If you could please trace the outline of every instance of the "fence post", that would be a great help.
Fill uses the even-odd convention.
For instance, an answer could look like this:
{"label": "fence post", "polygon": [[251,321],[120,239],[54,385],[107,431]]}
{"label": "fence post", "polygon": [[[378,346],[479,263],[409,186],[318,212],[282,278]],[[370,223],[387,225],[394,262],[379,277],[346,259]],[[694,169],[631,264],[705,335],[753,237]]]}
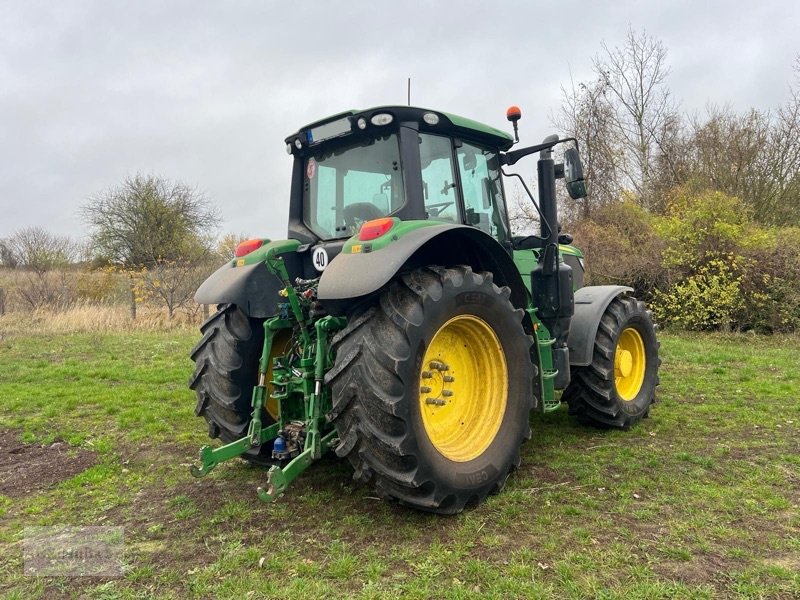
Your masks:
{"label": "fence post", "polygon": [[209,306],[208,304],[204,304],[202,305],[203,309],[203,314],[204,320],[208,319],[209,315]]}
{"label": "fence post", "polygon": [[6,306],[6,293],[4,288],[0,286],[0,316],[3,316],[5,314]]}
{"label": "fence post", "polygon": [[136,297],[134,280],[132,275],[129,275],[129,305],[130,315],[132,320],[136,320]]}

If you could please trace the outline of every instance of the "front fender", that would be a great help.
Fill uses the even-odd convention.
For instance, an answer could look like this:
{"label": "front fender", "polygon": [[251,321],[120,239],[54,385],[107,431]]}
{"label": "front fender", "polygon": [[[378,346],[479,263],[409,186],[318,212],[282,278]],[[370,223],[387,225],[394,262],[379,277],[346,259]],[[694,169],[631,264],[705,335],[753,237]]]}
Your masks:
{"label": "front fender", "polygon": [[621,294],[633,292],[633,288],[625,286],[611,285],[603,286],[588,286],[575,291],[574,296],[575,311],[571,320],[568,341],[570,366],[588,366],[592,361],[594,344],[601,317],[612,300]]}

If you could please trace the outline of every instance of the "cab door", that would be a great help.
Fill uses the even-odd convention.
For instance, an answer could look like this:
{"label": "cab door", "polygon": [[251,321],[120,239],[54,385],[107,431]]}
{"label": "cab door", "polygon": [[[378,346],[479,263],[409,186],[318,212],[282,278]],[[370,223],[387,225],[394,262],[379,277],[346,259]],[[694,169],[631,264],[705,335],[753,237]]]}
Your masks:
{"label": "cab door", "polygon": [[507,246],[510,241],[510,233],[497,152],[460,140],[456,148],[456,159],[464,206],[464,223],[478,228],[495,238],[502,245]]}

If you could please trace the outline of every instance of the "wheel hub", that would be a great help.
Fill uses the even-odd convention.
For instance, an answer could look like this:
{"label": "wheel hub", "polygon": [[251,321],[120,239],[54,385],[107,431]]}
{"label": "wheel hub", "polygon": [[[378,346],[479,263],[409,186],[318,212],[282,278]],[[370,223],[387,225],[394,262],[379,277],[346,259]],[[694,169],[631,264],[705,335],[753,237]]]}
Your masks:
{"label": "wheel hub", "polygon": [[617,349],[616,364],[617,376],[622,377],[629,377],[633,368],[633,360],[631,352],[626,350]]}
{"label": "wheel hub", "polygon": [[445,406],[447,402],[453,400],[454,394],[452,386],[456,378],[449,374],[450,368],[446,363],[439,361],[431,361],[428,365],[430,370],[421,372],[421,380],[423,380],[423,384],[420,388],[420,395],[427,395],[424,402],[428,405],[437,406]]}
{"label": "wheel hub", "polygon": [[466,462],[480,456],[493,441],[501,425],[506,408],[508,388],[508,374],[504,351],[494,331],[488,323],[473,315],[460,315],[449,320],[436,332],[427,348],[420,373],[419,404],[424,428],[429,440],[442,455],[455,462]]}
{"label": "wheel hub", "polygon": [[641,390],[644,380],[646,365],[646,357],[643,339],[639,332],[634,327],[628,327],[621,332],[616,348],[614,364],[615,386],[619,397],[624,401],[633,401]]}

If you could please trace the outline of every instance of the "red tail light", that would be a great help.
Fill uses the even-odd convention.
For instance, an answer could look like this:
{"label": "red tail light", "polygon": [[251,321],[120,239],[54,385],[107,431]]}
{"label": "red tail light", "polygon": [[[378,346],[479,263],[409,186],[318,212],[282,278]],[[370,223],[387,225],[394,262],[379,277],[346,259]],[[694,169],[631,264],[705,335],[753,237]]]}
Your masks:
{"label": "red tail light", "polygon": [[362,224],[358,237],[360,241],[368,241],[373,240],[387,233],[394,226],[394,218],[390,217],[386,217],[368,221]]}
{"label": "red tail light", "polygon": [[252,239],[241,242],[236,248],[235,251],[235,257],[241,257],[246,255],[261,247],[263,244],[263,239]]}

